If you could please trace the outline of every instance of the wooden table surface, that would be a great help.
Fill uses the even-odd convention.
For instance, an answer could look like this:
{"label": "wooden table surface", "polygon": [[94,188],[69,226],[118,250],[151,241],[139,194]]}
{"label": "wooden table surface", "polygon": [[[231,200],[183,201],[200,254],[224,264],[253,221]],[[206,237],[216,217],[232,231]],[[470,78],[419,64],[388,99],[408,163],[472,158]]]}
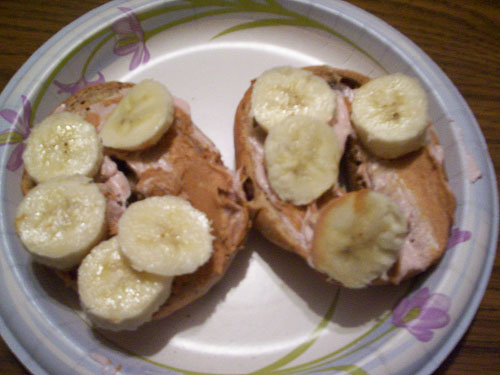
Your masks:
{"label": "wooden table surface", "polygon": [[[500,170],[500,2],[496,0],[380,0],[353,0],[352,3],[381,18],[407,36],[421,48],[442,68],[464,97],[477,119],[487,142],[498,180]],[[74,0],[70,1],[50,0],[41,1],[27,0],[1,0],[0,8],[0,90],[2,90],[11,78],[33,52],[64,26],[90,10],[106,2],[98,0]],[[469,329],[453,351],[435,373],[440,374],[500,374],[500,258],[497,254],[490,282],[478,311]],[[0,374],[28,374],[28,373],[0,338]]]}

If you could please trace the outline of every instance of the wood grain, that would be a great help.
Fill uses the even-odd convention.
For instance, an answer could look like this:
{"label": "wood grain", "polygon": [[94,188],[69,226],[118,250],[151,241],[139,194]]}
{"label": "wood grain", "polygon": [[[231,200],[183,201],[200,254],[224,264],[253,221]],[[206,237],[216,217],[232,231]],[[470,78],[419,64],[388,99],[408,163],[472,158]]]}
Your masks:
{"label": "wood grain", "polygon": [[[403,33],[427,53],[444,71],[463,95],[478,121],[485,138],[494,163],[497,180],[500,174],[500,3],[496,0],[436,0],[353,0],[351,3],[377,16]],[[54,34],[75,19],[106,2],[102,0],[84,1],[65,1],[53,0],[39,1],[1,0],[0,5],[0,89],[4,88],[10,79],[28,58]],[[435,373],[439,375],[496,374],[500,373],[500,257],[497,255],[489,284],[479,309],[469,329],[453,351]],[[0,339],[0,374],[29,374]]]}

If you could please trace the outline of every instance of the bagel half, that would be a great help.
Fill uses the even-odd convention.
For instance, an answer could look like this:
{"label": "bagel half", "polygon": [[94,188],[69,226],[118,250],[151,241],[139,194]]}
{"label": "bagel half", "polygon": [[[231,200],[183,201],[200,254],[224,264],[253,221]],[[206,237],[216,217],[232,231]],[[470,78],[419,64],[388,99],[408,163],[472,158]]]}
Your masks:
{"label": "bagel half", "polygon": [[[194,124],[186,110],[187,105],[176,99],[174,122],[170,128],[157,144],[141,151],[127,152],[104,148],[105,163],[110,163],[128,182],[131,193],[127,200],[120,200],[114,190],[107,187],[108,178],[102,170],[95,178],[108,201],[107,219],[108,223],[108,237],[116,234],[118,218],[129,203],[152,196],[171,194],[187,199],[194,207],[204,212],[212,223],[213,245],[214,250],[210,259],[193,273],[175,277],[172,286],[171,295],[154,315],[153,319],[162,319],[204,295],[227,271],[235,255],[243,246],[250,227],[249,215],[244,203],[243,195],[234,173],[223,165],[220,154],[213,143]],[[53,112],[69,111],[78,114],[92,124],[99,130],[110,113],[134,84],[118,82],[107,82],[84,88],[60,104]],[[21,187],[25,194],[35,184],[25,171],[22,178]],[[75,271],[67,272],[56,273],[75,288]]]}
{"label": "bagel half", "polygon": [[[440,259],[445,250],[455,207],[455,199],[448,185],[441,156],[442,150],[436,135],[431,129],[429,142],[419,150],[394,160],[387,161],[377,158],[363,147],[351,126],[347,139],[342,140],[345,150],[342,160],[343,171],[337,184],[311,203],[299,207],[281,200],[272,190],[267,179],[264,161],[264,143],[266,134],[251,115],[252,82],[238,106],[235,117],[234,137],[238,175],[245,194],[246,203],[255,226],[267,239],[284,249],[296,253],[313,266],[311,251],[316,224],[322,209],[328,203],[350,191],[366,188],[380,192],[394,199],[402,207],[409,225],[409,233],[394,265],[387,274],[374,280],[373,284],[397,284],[410,277],[425,270]],[[350,113],[352,91],[369,81],[368,77],[352,71],[336,69],[327,66],[304,67],[323,79],[342,96]],[[335,119],[332,124],[335,130]]]}

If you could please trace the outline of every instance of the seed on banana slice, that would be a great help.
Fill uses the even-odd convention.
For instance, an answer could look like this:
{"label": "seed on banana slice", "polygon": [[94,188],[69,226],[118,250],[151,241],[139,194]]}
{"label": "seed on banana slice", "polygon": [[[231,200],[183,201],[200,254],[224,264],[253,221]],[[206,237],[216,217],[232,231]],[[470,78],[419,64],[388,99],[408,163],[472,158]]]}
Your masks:
{"label": "seed on banana slice", "polygon": [[132,267],[139,271],[144,271],[165,276],[174,276],[191,273],[206,262],[211,257],[213,250],[212,244],[211,225],[206,215],[192,206],[188,201],[176,196],[162,196],[160,197],[151,197],[131,204],[120,218],[118,226],[118,237],[123,255],[129,260]]}
{"label": "seed on banana slice", "polygon": [[333,116],[336,108],[336,94],[325,80],[315,75],[309,71],[287,66],[270,69],[257,78],[252,88],[251,101],[251,113],[259,125],[268,131],[286,118],[293,115],[304,115],[312,117],[324,122],[329,122]]}
{"label": "seed on banana slice", "polygon": [[131,267],[121,254],[117,237],[113,237],[109,240],[102,242],[97,246],[85,257],[78,270],[78,292],[83,309],[95,326],[113,331],[124,330],[133,330],[144,323],[150,321],[154,312],[167,300],[171,291],[172,277],[159,276],[144,272],[138,272]]}
{"label": "seed on banana slice", "polygon": [[397,260],[399,252],[403,245],[407,232],[407,222],[399,206],[390,198],[378,192],[366,189],[358,191],[351,192],[331,202],[323,208],[315,228],[315,233],[312,249],[312,262],[315,268],[323,272],[333,279],[350,288],[362,288],[388,271]]}
{"label": "seed on banana slice", "polygon": [[15,229],[26,248],[33,256],[36,261],[63,270],[67,270],[77,265],[96,243],[105,236],[106,224],[105,219],[106,201],[96,184],[86,177],[80,176],[72,176],[55,178],[40,184],[29,191],[18,207],[15,222]]}
{"label": "seed on banana slice", "polygon": [[364,146],[371,152],[377,156],[388,159],[395,158],[416,150],[423,146],[425,142],[428,125],[427,109],[428,105],[426,93],[417,80],[413,78],[399,73],[373,79],[355,91],[352,106],[352,119],[354,127]]}
{"label": "seed on banana slice", "polygon": [[144,80],[133,87],[128,91],[106,120],[100,133],[104,146],[122,150],[141,150],[156,144],[160,139],[168,130],[172,124],[174,119],[174,100],[171,94],[165,86],[158,82],[153,80]]}
{"label": "seed on banana slice", "polygon": [[43,182],[55,177],[73,175],[78,174],[93,177],[99,169],[102,159],[102,144],[97,134],[95,127],[76,114],[68,112],[61,112],[49,116],[40,123],[34,127],[27,141],[26,149],[23,154],[23,160],[27,173],[38,183]]}
{"label": "seed on banana slice", "polygon": [[320,196],[337,181],[339,171],[340,153],[339,143],[332,127],[321,121],[307,116],[292,116],[271,128],[266,138],[264,146],[264,156],[268,179],[272,189],[282,200],[289,201],[297,205],[308,204]]}

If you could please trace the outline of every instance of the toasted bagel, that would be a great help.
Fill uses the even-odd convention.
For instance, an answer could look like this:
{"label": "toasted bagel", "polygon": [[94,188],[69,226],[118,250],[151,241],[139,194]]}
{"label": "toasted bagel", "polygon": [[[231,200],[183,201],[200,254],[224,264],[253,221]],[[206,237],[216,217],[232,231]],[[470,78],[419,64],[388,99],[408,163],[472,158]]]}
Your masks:
{"label": "toasted bagel", "polygon": [[[250,227],[248,211],[243,203],[242,192],[234,174],[223,165],[220,154],[213,143],[194,125],[188,113],[176,104],[174,122],[171,127],[157,144],[141,151],[127,152],[104,148],[104,155],[108,163],[114,163],[113,167],[127,179],[132,195],[126,200],[119,201],[114,193],[113,189],[106,189],[107,178],[103,170],[95,177],[108,201],[108,237],[116,233],[118,220],[122,210],[132,201],[148,197],[169,194],[177,195],[188,200],[196,208],[204,212],[212,223],[213,244],[214,250],[210,259],[193,273],[175,277],[172,286],[171,295],[154,315],[153,319],[162,319],[204,295],[225,273],[238,250],[242,248]],[[78,114],[99,129],[109,114],[133,85],[132,83],[107,82],[85,88],[67,99],[54,109],[54,112],[68,111]],[[25,194],[35,184],[25,171],[22,176],[21,187]],[[75,287],[76,272],[56,272],[67,283]]]}
{"label": "toasted bagel", "polygon": [[[386,194],[395,200],[403,209],[409,223],[409,234],[396,262],[387,274],[373,281],[374,284],[396,284],[426,269],[439,260],[445,250],[455,206],[455,199],[447,183],[446,176],[442,162],[436,156],[436,150],[441,146],[434,132],[430,131],[430,141],[420,150],[395,160],[383,161],[370,153],[362,146],[353,129],[348,137],[342,162],[346,168],[340,178],[344,182],[335,185],[321,196],[307,205],[297,206],[281,200],[272,190],[267,179],[263,153],[263,147],[266,134],[250,114],[253,81],[240,102],[235,115],[234,138],[238,175],[245,194],[246,203],[257,229],[269,240],[284,249],[296,253],[312,265],[311,251],[315,227],[323,207],[348,191],[368,188]],[[325,80],[331,88],[342,93],[350,113],[350,101],[349,94],[355,89],[368,82],[370,78],[352,71],[336,69],[327,66],[304,67]],[[415,240],[415,234],[426,231],[427,241],[417,241],[419,248],[409,249]],[[384,187],[373,183],[374,177],[379,177],[386,181]],[[405,189],[406,195],[397,194],[401,189]],[[389,174],[395,178],[383,178]],[[408,195],[413,199],[408,202]],[[365,173],[368,168],[371,174]]]}

